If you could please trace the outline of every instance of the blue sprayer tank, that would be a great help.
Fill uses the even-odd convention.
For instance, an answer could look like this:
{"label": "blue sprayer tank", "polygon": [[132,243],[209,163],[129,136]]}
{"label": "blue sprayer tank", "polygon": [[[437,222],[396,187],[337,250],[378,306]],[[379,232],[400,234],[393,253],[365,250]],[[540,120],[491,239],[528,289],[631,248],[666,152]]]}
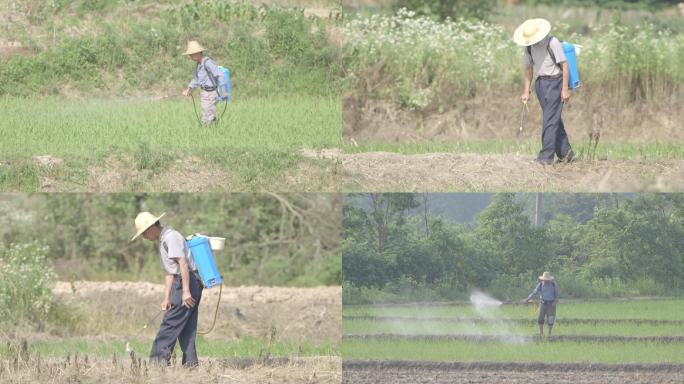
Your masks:
{"label": "blue sprayer tank", "polygon": [[[230,80],[230,73],[229,69],[219,66],[218,68],[221,73],[221,76],[219,76],[218,96],[218,101],[224,101],[228,102],[232,101],[231,93]],[[224,84],[226,88],[226,95],[223,94]]]}
{"label": "blue sprayer tank", "polygon": [[222,276],[220,275],[207,237],[199,236],[194,236],[191,240],[187,241],[202,281],[205,288],[210,288],[222,284]]}
{"label": "blue sprayer tank", "polygon": [[562,44],[568,65],[569,69],[569,83],[568,85],[569,89],[574,89],[578,88],[581,84],[578,71],[577,60],[575,47],[572,43],[564,42]]}

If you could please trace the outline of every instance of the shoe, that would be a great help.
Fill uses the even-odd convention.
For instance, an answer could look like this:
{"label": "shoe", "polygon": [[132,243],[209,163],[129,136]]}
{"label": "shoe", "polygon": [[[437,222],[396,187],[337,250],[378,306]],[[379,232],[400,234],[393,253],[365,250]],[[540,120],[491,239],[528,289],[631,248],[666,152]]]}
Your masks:
{"label": "shoe", "polygon": [[538,158],[534,160],[535,163],[541,165],[545,166],[548,165],[552,165],[554,164],[553,160],[543,160]]}
{"label": "shoe", "polygon": [[570,163],[576,161],[576,158],[574,153],[572,149],[570,149],[565,156],[559,159],[559,162],[563,162]]}

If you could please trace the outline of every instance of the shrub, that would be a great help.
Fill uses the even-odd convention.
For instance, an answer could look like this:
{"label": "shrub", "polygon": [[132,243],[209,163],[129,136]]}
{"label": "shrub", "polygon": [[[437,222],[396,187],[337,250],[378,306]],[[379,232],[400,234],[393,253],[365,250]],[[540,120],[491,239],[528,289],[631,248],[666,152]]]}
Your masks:
{"label": "shrub", "polygon": [[56,275],[48,264],[46,257],[48,253],[48,248],[36,242],[22,244],[12,244],[0,254],[0,302],[0,321],[16,323],[25,322],[42,322],[46,320],[51,308],[52,292],[51,287],[55,279]]}

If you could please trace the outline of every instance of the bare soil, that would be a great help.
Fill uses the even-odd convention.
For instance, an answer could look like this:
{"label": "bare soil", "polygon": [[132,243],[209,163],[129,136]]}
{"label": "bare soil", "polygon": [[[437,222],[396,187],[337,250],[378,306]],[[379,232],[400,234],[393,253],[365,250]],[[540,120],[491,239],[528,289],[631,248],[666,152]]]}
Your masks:
{"label": "bare soil", "polygon": [[453,363],[398,361],[344,361],[342,382],[362,384],[367,383],[390,383],[394,384],[415,383],[428,383],[433,384],[462,382],[467,383],[555,383],[585,383],[590,384],[617,383],[656,383],[671,384],[684,382],[684,365],[626,365],[515,363]]}
{"label": "bare soil", "polygon": [[[275,333],[275,340],[318,344],[326,342],[338,344],[341,336],[341,287],[295,288],[256,287],[223,287],[217,322],[213,332],[204,337],[210,340],[234,340],[244,337],[269,338]],[[142,327],[158,310],[163,297],[163,285],[143,282],[78,282],[58,282],[53,290],[57,299],[76,304],[88,312],[88,320],[78,330],[81,334],[102,336],[108,334],[117,337],[129,336]],[[200,306],[200,332],[209,328],[219,294],[218,287],[204,290]],[[143,337],[152,337],[156,329],[156,324],[148,329]]]}
{"label": "bare soil", "polygon": [[534,157],[514,154],[501,154],[493,155],[436,153],[411,155],[383,152],[362,153],[341,155],[343,178],[343,191],[488,191],[561,191],[584,192],[628,192],[651,191],[667,192],[684,191],[684,161],[675,160],[655,161],[627,160],[623,161],[608,160],[600,161],[581,160],[575,162],[543,166],[534,162]]}

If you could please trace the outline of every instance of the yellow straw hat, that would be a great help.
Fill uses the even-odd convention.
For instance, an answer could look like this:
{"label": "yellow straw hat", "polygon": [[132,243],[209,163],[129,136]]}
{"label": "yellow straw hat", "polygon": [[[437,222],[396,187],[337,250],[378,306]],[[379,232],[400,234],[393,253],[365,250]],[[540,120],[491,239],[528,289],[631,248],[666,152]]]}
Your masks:
{"label": "yellow straw hat", "polygon": [[551,276],[550,272],[546,271],[538,278],[541,280],[547,281],[554,280],[554,278],[555,277]]}
{"label": "yellow straw hat", "polygon": [[513,38],[515,43],[521,46],[530,46],[537,43],[545,38],[549,33],[551,29],[551,25],[550,22],[544,19],[539,18],[537,19],[528,19],[516,29]]}
{"label": "yellow straw hat", "polygon": [[164,213],[157,217],[149,212],[140,212],[135,219],[136,234],[131,238],[131,241],[135,240],[139,236],[147,229],[153,225],[163,217],[166,214]]}
{"label": "yellow straw hat", "polygon": [[186,51],[183,55],[189,55],[197,53],[202,52],[205,50],[197,41],[189,41],[187,45],[187,47]]}

